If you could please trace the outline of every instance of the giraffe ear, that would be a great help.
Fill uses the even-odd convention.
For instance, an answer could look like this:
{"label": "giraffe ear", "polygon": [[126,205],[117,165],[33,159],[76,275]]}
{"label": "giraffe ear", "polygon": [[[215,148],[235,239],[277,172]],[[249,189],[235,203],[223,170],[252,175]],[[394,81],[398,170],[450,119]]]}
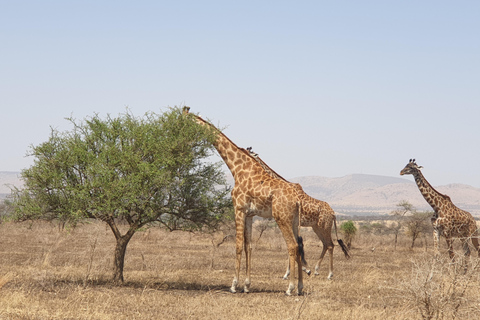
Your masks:
{"label": "giraffe ear", "polygon": [[422,169],[424,167],[422,166],[417,166],[418,169]]}

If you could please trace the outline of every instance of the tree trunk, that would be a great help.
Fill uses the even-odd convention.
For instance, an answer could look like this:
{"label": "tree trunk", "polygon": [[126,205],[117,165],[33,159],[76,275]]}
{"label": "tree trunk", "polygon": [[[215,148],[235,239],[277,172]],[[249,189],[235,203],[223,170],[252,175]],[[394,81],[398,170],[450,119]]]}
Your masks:
{"label": "tree trunk", "polygon": [[413,234],[412,239],[411,249],[415,249],[414,248],[415,241],[418,236],[419,235],[414,235]]}
{"label": "tree trunk", "polygon": [[398,234],[399,233],[395,233],[394,249],[395,252],[396,250],[397,244]]}
{"label": "tree trunk", "polygon": [[113,283],[120,284],[124,282],[123,271],[124,267],[124,263],[127,245],[137,229],[135,226],[131,226],[125,235],[121,235],[121,234],[116,225],[113,219],[107,221],[107,222],[115,236],[116,240],[116,244],[114,253],[113,270]]}
{"label": "tree trunk", "polygon": [[127,246],[131,237],[132,236],[128,237],[128,232],[127,235],[123,236],[118,239],[117,238],[114,256],[113,275],[113,281],[116,283],[123,283],[124,281],[123,272],[125,255]]}

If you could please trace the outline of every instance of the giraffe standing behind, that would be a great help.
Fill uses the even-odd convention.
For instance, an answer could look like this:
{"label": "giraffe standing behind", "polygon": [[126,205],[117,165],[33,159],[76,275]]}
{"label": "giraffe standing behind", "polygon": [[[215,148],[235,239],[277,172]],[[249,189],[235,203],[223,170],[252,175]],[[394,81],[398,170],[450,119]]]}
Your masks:
{"label": "giraffe standing behind", "polygon": [[[329,271],[327,279],[332,279],[333,275],[333,253],[334,245],[331,232],[332,230],[332,226],[335,225],[335,232],[337,237],[337,241],[342,249],[346,258],[350,258],[348,251],[342,240],[338,238],[335,213],[328,203],[314,198],[305,193],[299,183],[293,183],[289,182],[272,169],[249,147],[247,149],[250,153],[250,155],[256,159],[265,171],[271,176],[289,183],[298,189],[301,201],[300,221],[300,225],[304,227],[312,227],[312,228],[322,242],[323,246],[322,252],[318,261],[315,267],[315,275],[319,275],[318,270],[327,250],[328,250],[330,258]],[[308,270],[306,261],[302,261],[304,265],[303,270],[308,274],[310,274],[310,270]],[[289,263],[287,266],[287,270],[283,278],[287,279],[290,273]]]}
{"label": "giraffe standing behind", "polygon": [[464,251],[466,256],[471,254],[468,244],[470,238],[473,244],[480,257],[480,251],[478,237],[479,235],[475,220],[472,215],[468,212],[460,209],[453,204],[449,196],[440,193],[432,187],[420,171],[422,167],[417,165],[415,159],[411,159],[399,175],[412,174],[421,193],[425,199],[434,210],[434,214],[431,220],[433,227],[434,245],[435,253],[439,255],[439,239],[441,235],[445,236],[448,248],[450,258],[454,259],[453,244],[453,238],[459,238],[462,242]]}
{"label": "giraffe standing behind", "polygon": [[[238,282],[242,252],[245,248],[246,264],[246,275],[244,287],[244,293],[250,290],[252,220],[255,215],[267,218],[273,217],[277,223],[287,244],[290,268],[295,271],[295,261],[298,265],[298,282],[297,286],[298,294],[302,295],[303,285],[303,279],[300,247],[301,243],[298,233],[300,202],[297,188],[282,180],[274,178],[266,173],[255,159],[251,157],[248,151],[239,147],[214,126],[197,115],[189,114],[189,107],[184,107],[184,114],[192,116],[196,122],[212,129],[216,136],[215,147],[233,175],[235,182],[232,192],[232,199],[235,212],[236,240],[236,253],[235,274],[230,291],[235,293]],[[290,296],[296,285],[291,278],[286,294]]]}

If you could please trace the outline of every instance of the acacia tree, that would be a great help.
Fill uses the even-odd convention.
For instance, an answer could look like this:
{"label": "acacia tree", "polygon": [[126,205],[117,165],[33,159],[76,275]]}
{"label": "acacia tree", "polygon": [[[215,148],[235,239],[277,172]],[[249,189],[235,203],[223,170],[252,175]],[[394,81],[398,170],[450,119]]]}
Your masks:
{"label": "acacia tree", "polygon": [[402,220],[404,220],[406,214],[410,212],[414,212],[416,211],[413,205],[411,204],[407,201],[401,201],[401,202],[397,204],[398,209],[394,211],[393,210],[390,214],[394,216],[395,220],[392,224],[391,229],[394,234],[395,237],[394,242],[394,250],[396,250],[398,238],[398,235],[403,226],[402,224]]}
{"label": "acacia tree", "polygon": [[[231,207],[231,201],[228,196],[229,190],[219,163],[212,164],[205,161],[213,152],[214,135],[206,127],[198,125],[188,117],[184,117],[177,107],[162,114],[148,113],[142,118],[135,117],[128,112],[115,118],[108,116],[104,121],[97,115],[86,119],[80,123],[72,119],[68,119],[73,125],[73,131],[59,132],[52,129],[49,140],[37,146],[32,146],[29,155],[34,157],[34,165],[22,171],[21,176],[24,181],[24,189],[13,189],[10,202],[13,220],[58,220],[64,223],[75,224],[85,219],[98,219],[107,223],[116,238],[114,257],[113,278],[115,282],[123,282],[123,268],[127,244],[138,229],[148,224],[157,223],[171,230],[196,230],[217,227]],[[128,223],[128,230],[122,234],[118,222]]]}
{"label": "acacia tree", "polygon": [[407,217],[406,222],[405,221],[407,235],[409,235],[412,239],[411,245],[411,249],[414,249],[414,244],[416,240],[421,234],[425,234],[431,231],[430,219],[434,213],[426,211],[424,212],[419,212],[415,210],[411,215]]}

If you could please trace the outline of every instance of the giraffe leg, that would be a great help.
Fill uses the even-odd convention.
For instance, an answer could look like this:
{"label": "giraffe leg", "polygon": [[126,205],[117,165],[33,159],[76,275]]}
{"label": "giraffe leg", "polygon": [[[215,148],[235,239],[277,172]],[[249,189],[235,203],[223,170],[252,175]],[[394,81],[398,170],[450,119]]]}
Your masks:
{"label": "giraffe leg", "polygon": [[480,248],[479,243],[478,234],[474,234],[471,239],[472,243],[474,247],[477,252],[477,253],[480,258]]}
{"label": "giraffe leg", "polygon": [[434,228],[433,235],[434,253],[437,258],[440,254],[439,249],[439,244],[440,232]]}
{"label": "giraffe leg", "polygon": [[329,280],[331,280],[333,276],[333,247],[334,249],[333,241],[330,234],[325,235],[322,231],[322,230],[323,229],[318,226],[314,226],[313,229],[314,231],[322,242],[323,245],[322,252],[318,261],[315,267],[315,275],[319,275],[319,267],[328,249],[330,257],[329,274],[327,278]]}
{"label": "giraffe leg", "polygon": [[[295,252],[296,260],[298,267],[298,276],[297,291],[298,295],[303,295],[303,273],[302,260],[300,250],[299,248],[300,244],[303,248],[303,240],[299,239],[299,234],[300,226],[299,215],[298,215],[294,217],[293,226],[293,232],[295,243]],[[298,239],[299,241],[297,242]]]}
{"label": "giraffe leg", "polygon": [[[245,218],[242,212],[237,210],[235,214],[236,218],[235,223],[236,221],[236,254],[235,269],[235,273],[231,288],[229,292],[236,293],[236,287],[238,283],[239,276],[242,252],[244,244],[244,236]],[[239,212],[239,214],[236,213]]]}
{"label": "giraffe leg", "polygon": [[453,244],[453,240],[449,237],[446,238],[446,239],[448,250],[449,256],[453,263],[454,260],[455,261],[454,257]]}
{"label": "giraffe leg", "polygon": [[[283,280],[288,280],[288,278],[290,274],[290,265],[288,260],[287,262],[287,267],[286,272],[283,277]],[[302,269],[307,275],[310,275],[312,270],[308,269],[308,265],[304,265],[303,264]]]}
{"label": "giraffe leg", "polygon": [[283,280],[287,280],[289,275],[290,275],[290,262],[288,257],[287,259],[287,269],[285,275],[283,276]]}
{"label": "giraffe leg", "polygon": [[462,245],[464,252],[465,257],[469,257],[471,253],[468,242],[468,239],[464,239],[463,241],[462,239]]}
{"label": "giraffe leg", "polygon": [[[288,249],[289,259],[289,268],[291,272],[295,272],[295,261],[298,265],[298,294],[301,295],[303,288],[303,283],[302,264],[300,256],[298,253],[298,247],[295,234],[292,228],[292,224],[288,225],[277,221],[277,223],[284,237]],[[290,296],[295,287],[294,281],[294,277],[292,275],[289,282],[288,288],[285,294]]]}
{"label": "giraffe leg", "polygon": [[333,252],[334,248],[333,244],[329,246],[328,249],[330,260],[329,270],[329,274],[327,278],[329,280],[331,280],[333,277]]}
{"label": "giraffe leg", "polygon": [[322,252],[318,261],[315,267],[315,271],[314,275],[317,276],[319,275],[319,272],[318,272],[320,265],[323,260],[324,257],[327,250],[326,246],[327,245],[323,244]]}
{"label": "giraffe leg", "polygon": [[244,292],[248,294],[250,286],[251,282],[250,280],[251,272],[251,259],[252,249],[251,245],[252,233],[252,225],[253,217],[247,217],[245,223],[245,229],[244,246],[246,258],[246,277],[244,287]]}
{"label": "giraffe leg", "polygon": [[464,272],[466,273],[468,269],[468,263],[467,258],[469,258],[471,253],[468,242],[468,239],[462,239],[462,245],[464,252],[463,263],[462,263],[464,268]]}

